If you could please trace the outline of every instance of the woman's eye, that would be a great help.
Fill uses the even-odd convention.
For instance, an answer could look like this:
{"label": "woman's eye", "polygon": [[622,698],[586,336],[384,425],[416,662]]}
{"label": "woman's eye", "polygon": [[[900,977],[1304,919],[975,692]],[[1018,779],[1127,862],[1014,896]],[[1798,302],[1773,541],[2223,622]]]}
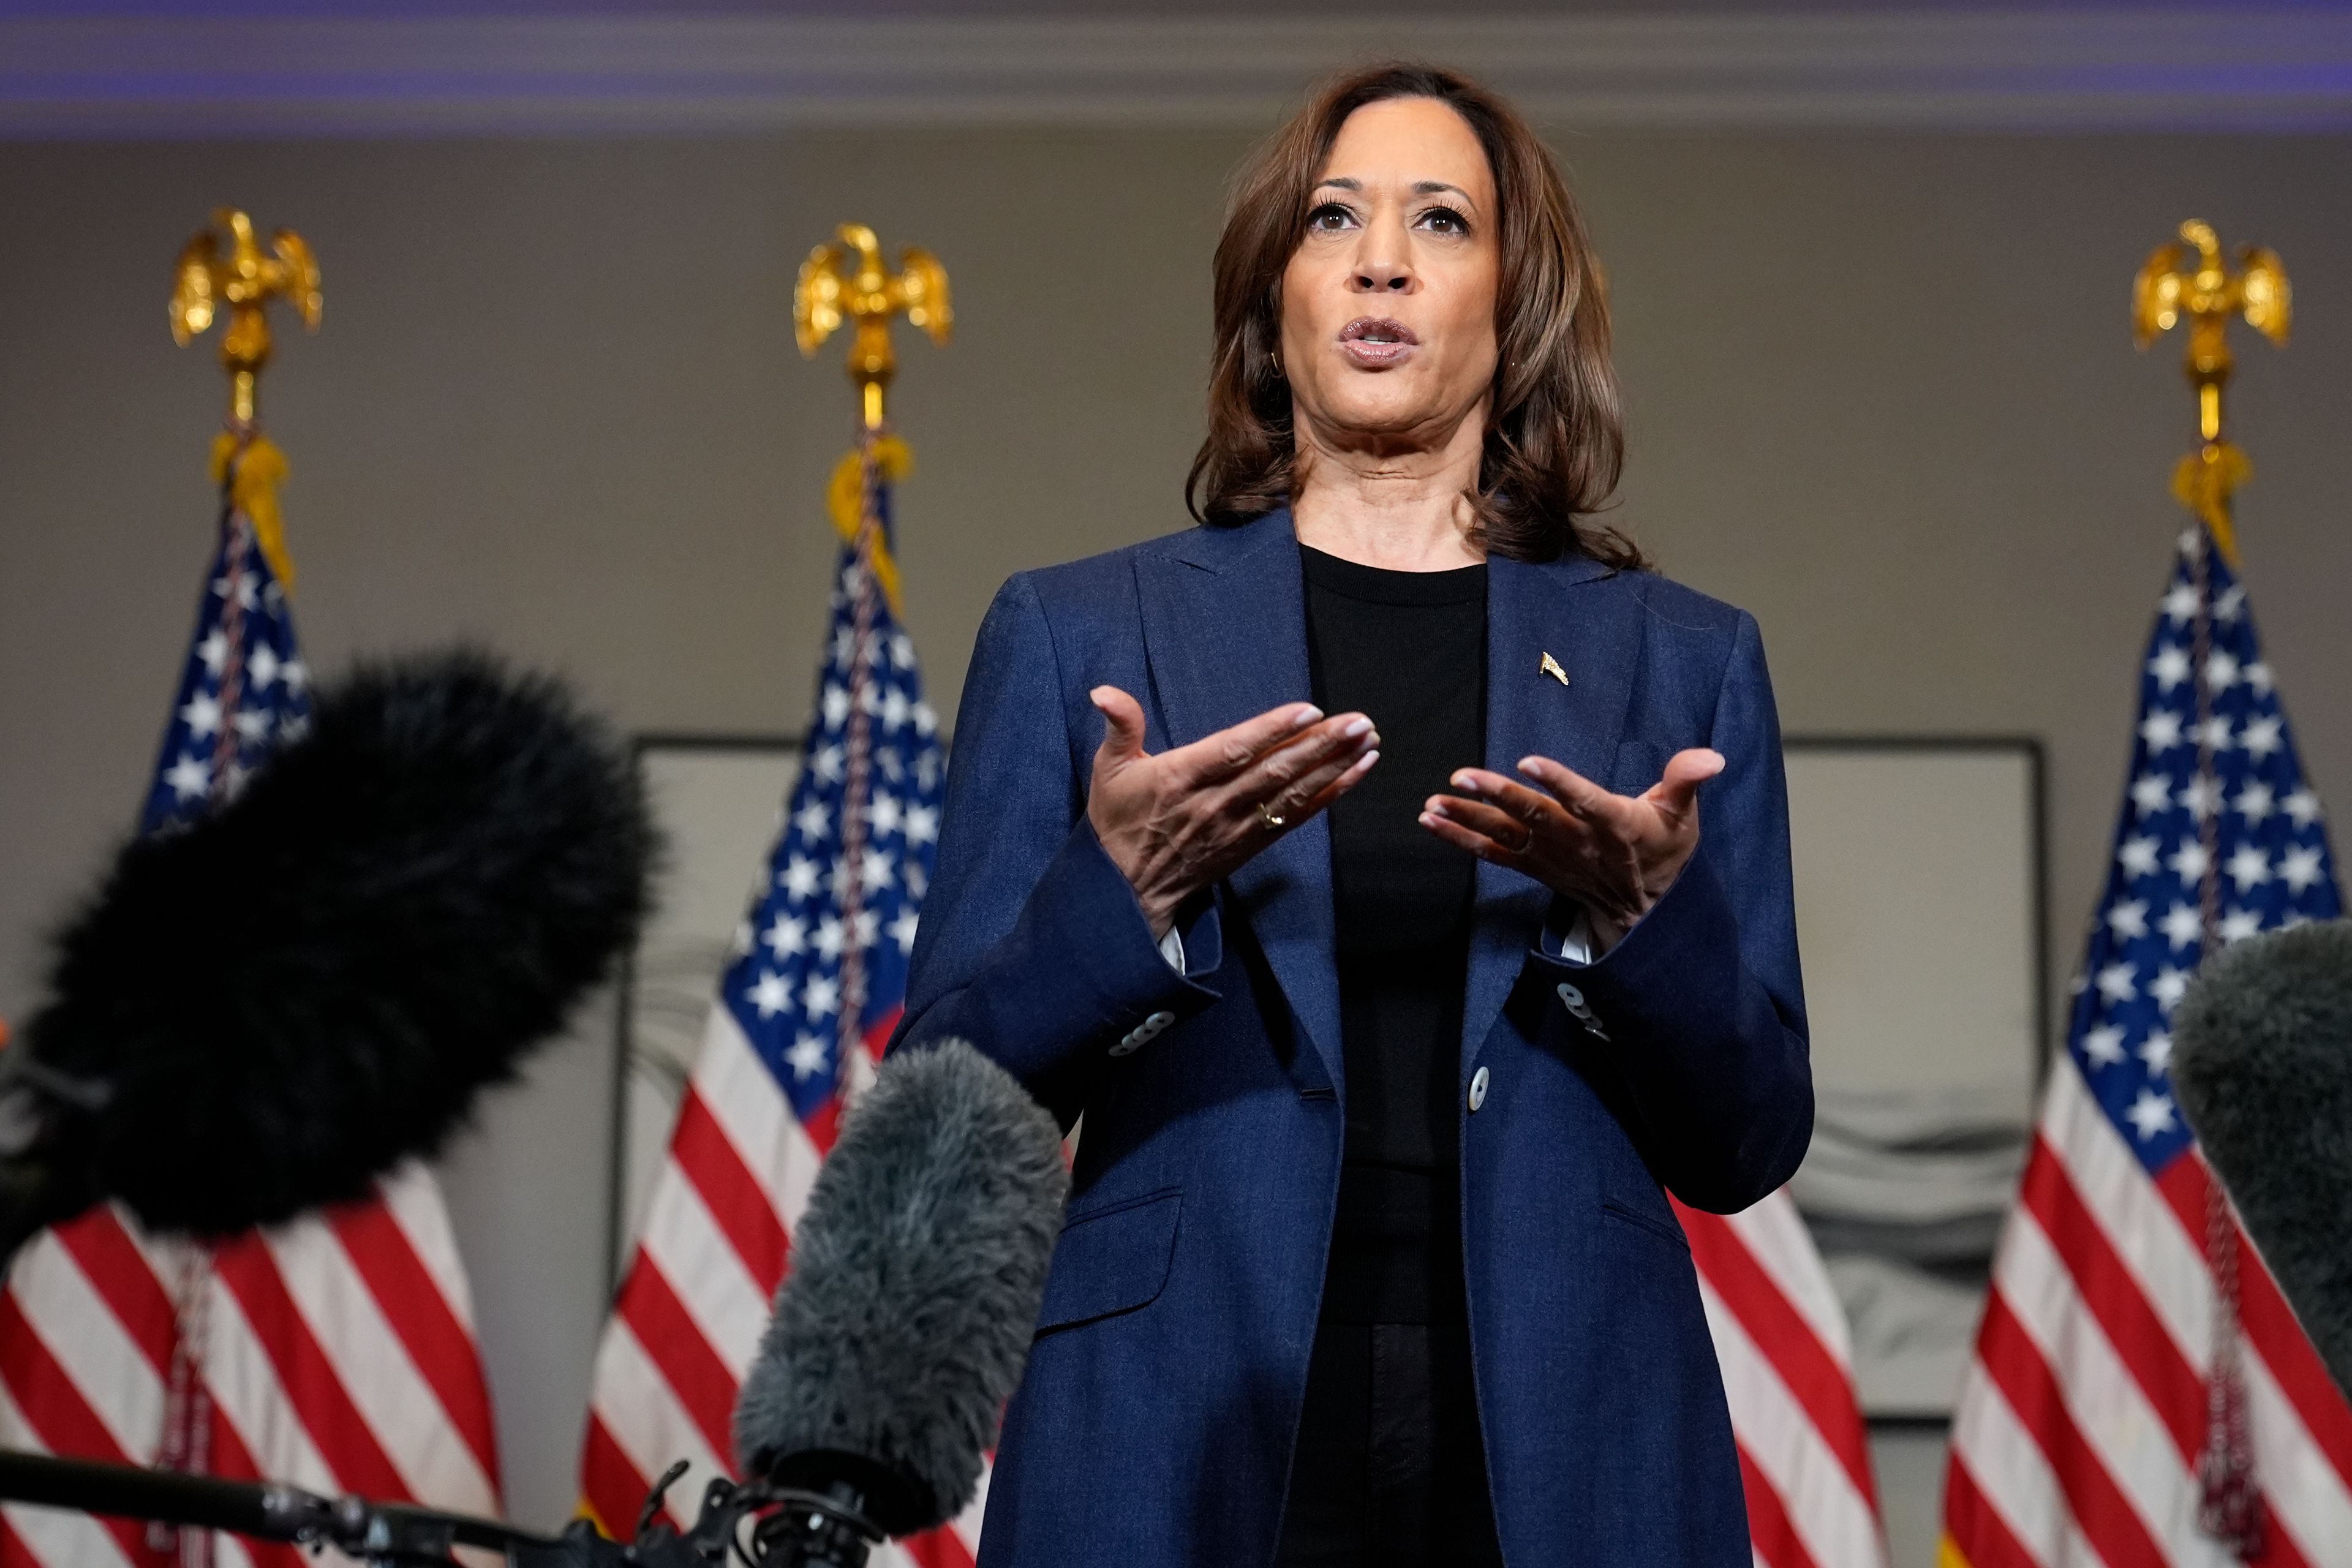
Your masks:
{"label": "woman's eye", "polygon": [[1444,207],[1434,207],[1423,214],[1423,222],[1433,227],[1439,232],[1451,235],[1466,235],[1469,226],[1466,218],[1454,209]]}
{"label": "woman's eye", "polygon": [[1313,209],[1307,216],[1307,226],[1311,232],[1335,232],[1345,227],[1354,216],[1342,205],[1336,203],[1326,203]]}

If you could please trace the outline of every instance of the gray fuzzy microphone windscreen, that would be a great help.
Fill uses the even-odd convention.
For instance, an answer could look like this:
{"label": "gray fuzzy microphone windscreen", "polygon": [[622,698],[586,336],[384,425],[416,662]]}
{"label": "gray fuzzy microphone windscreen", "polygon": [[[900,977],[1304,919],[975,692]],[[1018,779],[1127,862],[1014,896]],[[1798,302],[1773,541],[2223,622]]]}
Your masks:
{"label": "gray fuzzy microphone windscreen", "polygon": [[2352,921],[2337,920],[2277,931],[2226,947],[2206,958],[2176,1015],[2171,1069],[2181,1107],[2275,1278],[2340,1387],[2352,1391]]}
{"label": "gray fuzzy microphone windscreen", "polygon": [[791,1268],[735,1413],[735,1440],[745,1474],[816,1489],[844,1479],[862,1494],[864,1513],[888,1536],[908,1534],[953,1518],[974,1496],[983,1458],[1024,1368],[1069,1182],[1057,1125],[1012,1076],[960,1039],[896,1051],[845,1117],[793,1237]]}

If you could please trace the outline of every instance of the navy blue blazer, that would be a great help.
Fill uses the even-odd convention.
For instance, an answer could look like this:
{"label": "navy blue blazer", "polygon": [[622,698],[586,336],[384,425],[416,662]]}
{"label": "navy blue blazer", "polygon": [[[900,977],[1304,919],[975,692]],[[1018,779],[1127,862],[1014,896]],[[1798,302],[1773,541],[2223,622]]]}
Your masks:
{"label": "navy blue blazer", "polygon": [[[984,1518],[982,1568],[1183,1568],[1268,1563],[1274,1552],[1336,1206],[1345,1100],[1328,832],[1318,816],[1270,843],[1181,926],[1188,974],[1164,962],[1132,891],[1090,831],[1084,799],[1103,727],[1086,693],[1109,682],[1139,698],[1156,752],[1310,695],[1300,559],[1287,512],[1234,528],[1204,528],[1009,580],[981,628],[955,732],[937,872],[922,912],[900,1040],[962,1036],[1014,1072],[1067,1126],[1084,1117],[1074,1183],[1024,1384],[1009,1408]],[[1812,1110],[1777,721],[1754,619],[1664,579],[1570,556],[1548,564],[1489,562],[1486,767],[1540,752],[1622,793],[1649,788],[1675,750],[1712,744],[1728,765],[1701,791],[1701,847],[1672,888],[1615,948],[1590,966],[1560,960],[1554,896],[1518,871],[1479,865],[1460,1067],[1462,1230],[1477,1395],[1501,1543],[1512,1566],[1750,1563],[1733,1435],[1687,1246],[1664,1192],[1703,1210],[1738,1211],[1787,1181],[1808,1143]],[[1547,651],[1568,671],[1568,687],[1538,671]],[[1476,1073],[1488,1079],[1478,1110],[1465,1098]]]}

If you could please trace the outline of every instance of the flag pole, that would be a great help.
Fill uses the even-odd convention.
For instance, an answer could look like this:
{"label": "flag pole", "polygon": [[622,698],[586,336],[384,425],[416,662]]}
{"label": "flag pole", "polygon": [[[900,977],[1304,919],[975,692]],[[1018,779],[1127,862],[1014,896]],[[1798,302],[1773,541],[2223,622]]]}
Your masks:
{"label": "flag pole", "polygon": [[835,476],[836,527],[845,522],[856,562],[842,819],[842,996],[836,1033],[835,1072],[842,1071],[863,1039],[865,1001],[863,879],[872,752],[874,625],[877,589],[896,604],[897,572],[891,559],[881,487],[907,467],[906,448],[889,433],[885,397],[897,371],[889,324],[900,313],[943,346],[951,336],[952,316],[948,278],[936,258],[918,247],[904,249],[897,275],[887,272],[877,237],[866,225],[842,224],[834,241],[815,246],[799,270],[793,300],[794,338],[808,359],[847,320],[854,327],[845,369],[860,397],[856,448],[842,466],[856,485],[854,513],[840,506],[842,485]]}
{"label": "flag pole", "polygon": [[[2131,310],[2135,344],[2144,351],[2163,332],[2184,321],[2188,323],[2185,374],[2197,396],[2200,446],[2177,463],[2172,491],[2197,521],[2185,540],[2195,584],[2189,678],[2195,699],[2197,750],[2194,815],[2202,855],[2200,877],[2200,961],[2221,945],[2220,834],[2223,803],[2216,759],[2215,689],[2208,671],[2216,609],[2210,584],[2214,552],[2234,572],[2240,563],[2231,508],[2235,489],[2252,476],[2243,450],[2224,437],[2223,395],[2234,367],[2227,329],[2238,316],[2280,347],[2287,342],[2292,311],[2290,284],[2278,255],[2263,247],[2242,247],[2237,269],[2227,265],[2212,226],[2193,218],[2180,225],[2178,239],[2158,247],[2135,279]],[[2204,1251],[2214,1281],[2215,1309],[2207,1384],[2206,1435],[2198,1465],[2200,1529],[2247,1562],[2262,1554],[2265,1533],[2263,1500],[2255,1469],[2240,1344],[2240,1251],[2237,1218],[2218,1179],[2208,1174]]]}

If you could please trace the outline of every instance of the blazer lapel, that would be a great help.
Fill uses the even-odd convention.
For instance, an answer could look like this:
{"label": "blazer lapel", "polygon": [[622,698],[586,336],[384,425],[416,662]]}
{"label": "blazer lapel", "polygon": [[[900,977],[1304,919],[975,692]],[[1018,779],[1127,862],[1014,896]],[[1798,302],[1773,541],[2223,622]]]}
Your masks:
{"label": "blazer lapel", "polygon": [[[1236,529],[1198,530],[1170,553],[1139,556],[1136,570],[1147,657],[1171,746],[1186,744],[1282,704],[1311,699],[1300,561],[1288,511],[1283,509]],[[1230,878],[1227,884],[1335,1089],[1344,1083],[1328,820],[1320,814],[1276,838]]]}
{"label": "blazer lapel", "polygon": [[[1517,763],[1530,754],[1550,757],[1590,779],[1606,784],[1622,731],[1641,647],[1641,600],[1633,593],[1604,591],[1593,585],[1615,574],[1588,558],[1574,555],[1538,565],[1496,556],[1489,559],[1486,767],[1504,776],[1519,779]],[[1466,1077],[1507,997],[1553,899],[1550,889],[1517,870],[1481,861],[1475,875],[1475,906],[1465,1003],[1462,1068]],[[1543,667],[1546,654],[1567,674],[1566,687]]]}

